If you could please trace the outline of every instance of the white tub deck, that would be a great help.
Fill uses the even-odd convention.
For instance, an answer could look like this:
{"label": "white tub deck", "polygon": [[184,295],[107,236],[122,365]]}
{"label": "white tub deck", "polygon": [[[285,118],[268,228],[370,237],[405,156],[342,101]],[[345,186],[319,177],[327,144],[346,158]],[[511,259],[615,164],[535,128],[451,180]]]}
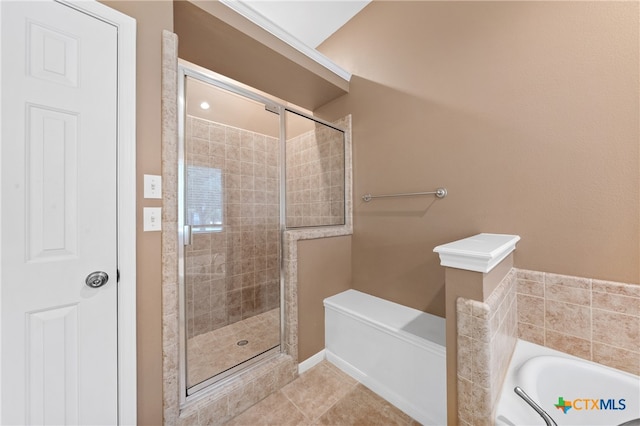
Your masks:
{"label": "white tub deck", "polygon": [[446,425],[446,372],[445,349],[445,319],[354,290],[349,290],[325,299],[325,351],[327,360],[390,402],[421,423],[427,425]]}

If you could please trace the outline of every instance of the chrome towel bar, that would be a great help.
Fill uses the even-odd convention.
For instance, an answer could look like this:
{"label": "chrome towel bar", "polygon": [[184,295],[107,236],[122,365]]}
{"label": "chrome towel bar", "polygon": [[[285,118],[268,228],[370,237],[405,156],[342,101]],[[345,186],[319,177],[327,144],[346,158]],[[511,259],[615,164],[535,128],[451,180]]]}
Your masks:
{"label": "chrome towel bar", "polygon": [[402,193],[395,194],[377,195],[366,194],[361,197],[366,202],[368,202],[375,198],[401,197],[408,196],[413,196],[428,195],[435,194],[437,198],[444,198],[447,194],[447,188],[439,188],[434,191],[426,192]]}

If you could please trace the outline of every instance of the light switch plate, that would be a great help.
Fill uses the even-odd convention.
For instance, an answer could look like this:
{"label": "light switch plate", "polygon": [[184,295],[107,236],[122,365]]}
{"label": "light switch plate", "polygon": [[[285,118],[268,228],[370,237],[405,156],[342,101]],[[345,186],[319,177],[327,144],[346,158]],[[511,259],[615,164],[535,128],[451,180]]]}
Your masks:
{"label": "light switch plate", "polygon": [[144,207],[143,210],[143,231],[161,231],[161,220],[162,208],[158,207]]}
{"label": "light switch plate", "polygon": [[148,175],[144,174],[144,199],[162,199],[162,181],[161,176],[157,175]]}

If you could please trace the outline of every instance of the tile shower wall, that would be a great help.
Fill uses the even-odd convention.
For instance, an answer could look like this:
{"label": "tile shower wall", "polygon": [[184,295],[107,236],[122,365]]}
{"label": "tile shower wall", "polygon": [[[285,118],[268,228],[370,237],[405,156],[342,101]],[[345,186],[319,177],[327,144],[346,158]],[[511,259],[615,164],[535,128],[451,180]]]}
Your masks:
{"label": "tile shower wall", "polygon": [[627,284],[534,271],[517,270],[518,327],[520,338],[589,360],[638,375],[640,374],[640,285]]}
{"label": "tile shower wall", "polygon": [[343,133],[316,122],[315,129],[290,139],[286,143],[286,158],[287,204],[286,221],[288,227],[295,227],[329,225],[341,225],[345,223],[344,187],[345,177],[344,146]]}
{"label": "tile shower wall", "polygon": [[278,139],[248,131],[189,116],[186,121],[186,166],[199,166],[222,170],[223,217],[221,230],[213,232],[194,232],[191,245],[186,248],[186,284],[187,288],[186,309],[187,333],[189,338],[264,312],[279,306],[279,204]]}
{"label": "tile shower wall", "polygon": [[484,302],[461,298],[456,301],[458,340],[457,344],[458,384],[458,420],[461,425],[492,425],[495,411],[502,385],[517,339],[516,272],[513,268]]}
{"label": "tile shower wall", "polygon": [[[180,399],[185,389],[179,378],[180,357],[179,352],[179,321],[177,224],[178,158],[177,106],[178,80],[177,36],[169,31],[163,31],[162,48],[162,172],[163,179],[162,290],[163,423],[171,425],[219,424],[235,416],[251,405],[290,382],[297,376],[297,265],[295,243],[291,249],[291,242],[307,238],[319,238],[339,235],[333,228],[287,231],[296,235],[288,235],[289,250],[285,250],[283,262],[286,266],[284,277],[284,352],[276,357],[241,374],[235,379],[222,385],[214,392],[210,392],[181,410]],[[341,123],[347,129],[345,145],[346,165],[346,194],[347,206],[346,225],[342,227],[344,236],[352,233],[351,183],[351,117],[347,116]]]}

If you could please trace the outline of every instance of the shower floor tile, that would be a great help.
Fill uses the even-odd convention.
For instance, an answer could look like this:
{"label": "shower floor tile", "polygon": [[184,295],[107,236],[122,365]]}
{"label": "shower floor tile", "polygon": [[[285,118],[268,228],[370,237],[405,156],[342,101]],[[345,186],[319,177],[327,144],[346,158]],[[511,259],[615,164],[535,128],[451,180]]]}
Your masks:
{"label": "shower floor tile", "polygon": [[299,376],[296,380],[229,421],[226,426],[294,425],[331,425],[336,426],[359,425],[380,425],[389,426],[418,425],[420,424],[394,406],[326,361],[324,361]]}
{"label": "shower floor tile", "polygon": [[[192,386],[229,369],[242,362],[266,351],[280,344],[280,310],[276,308],[272,310],[246,319],[210,332],[202,334],[187,340],[187,378],[188,386]],[[237,344],[244,339],[249,343],[243,345]]]}

